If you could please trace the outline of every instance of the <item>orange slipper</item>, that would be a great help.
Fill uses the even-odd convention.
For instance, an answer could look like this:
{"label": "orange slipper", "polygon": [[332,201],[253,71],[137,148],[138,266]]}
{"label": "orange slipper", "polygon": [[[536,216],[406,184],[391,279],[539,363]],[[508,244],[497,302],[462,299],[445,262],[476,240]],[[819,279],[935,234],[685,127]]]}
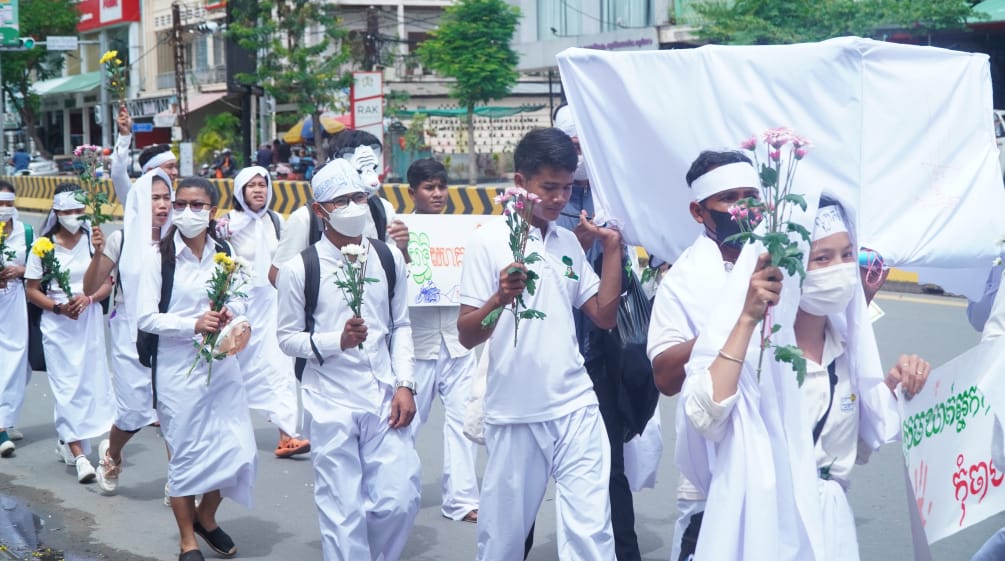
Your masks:
{"label": "orange slipper", "polygon": [[310,452],[310,442],[305,439],[290,438],[281,439],[274,452],[275,456],[282,458],[286,458]]}

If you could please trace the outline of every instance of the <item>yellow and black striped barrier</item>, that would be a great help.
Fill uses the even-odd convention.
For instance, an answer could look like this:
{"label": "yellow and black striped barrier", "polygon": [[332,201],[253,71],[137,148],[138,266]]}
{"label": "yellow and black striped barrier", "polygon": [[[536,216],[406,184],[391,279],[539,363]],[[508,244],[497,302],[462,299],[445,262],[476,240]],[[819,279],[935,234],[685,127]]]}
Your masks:
{"label": "yellow and black striped barrier", "polygon": [[[0,178],[13,184],[16,190],[16,206],[21,210],[45,212],[51,208],[52,200],[56,187],[63,183],[80,184],[76,176],[15,176]],[[448,190],[448,197],[445,214],[473,214],[478,215],[501,214],[502,208],[493,200],[503,190],[499,188],[484,188],[473,186],[450,186]],[[308,202],[311,194],[309,181],[275,181],[271,209],[286,216]],[[408,184],[384,184],[379,193],[389,201],[398,213],[411,213],[414,209],[414,204],[408,193]],[[221,191],[220,213],[233,209],[233,179],[210,179]],[[96,189],[107,194],[112,202],[110,214],[121,218],[123,210],[116,197],[110,179],[96,181]]]}

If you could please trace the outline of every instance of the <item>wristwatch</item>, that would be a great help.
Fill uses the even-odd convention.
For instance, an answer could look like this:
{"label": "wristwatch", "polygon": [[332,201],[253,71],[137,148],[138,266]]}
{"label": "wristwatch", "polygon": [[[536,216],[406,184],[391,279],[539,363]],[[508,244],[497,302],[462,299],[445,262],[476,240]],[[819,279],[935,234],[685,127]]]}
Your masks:
{"label": "wristwatch", "polygon": [[57,303],[56,302],[53,306],[51,311],[56,315],[61,315],[62,313],[62,309],[61,304]]}
{"label": "wristwatch", "polygon": [[403,380],[395,381],[395,388],[406,388],[411,392],[413,396],[416,394],[416,385],[414,381]]}

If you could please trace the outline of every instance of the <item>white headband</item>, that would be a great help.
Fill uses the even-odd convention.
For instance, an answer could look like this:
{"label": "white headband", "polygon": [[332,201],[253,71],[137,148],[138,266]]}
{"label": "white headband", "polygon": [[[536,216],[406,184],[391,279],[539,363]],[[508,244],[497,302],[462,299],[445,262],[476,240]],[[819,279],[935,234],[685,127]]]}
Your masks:
{"label": "white headband", "polygon": [[737,162],[719,166],[695,179],[691,184],[691,188],[695,201],[702,201],[714,195],[731,189],[744,188],[754,188],[760,192],[760,180],[755,170],[751,164],[744,162]]}
{"label": "white headband", "polygon": [[15,193],[7,191],[0,191],[0,201],[15,201]]}
{"label": "white headband", "polygon": [[145,173],[167,162],[177,160],[177,158],[171,150],[167,150],[152,157],[142,168],[142,172]]}
{"label": "white headband", "polygon": [[311,180],[311,185],[315,201],[322,202],[328,202],[340,196],[365,191],[361,183],[360,176],[355,167],[347,159],[338,158],[330,161],[314,174]]}
{"label": "white headband", "polygon": [[81,192],[77,190],[65,191],[55,195],[53,201],[52,210],[61,211],[81,209],[85,207],[85,205],[77,200],[76,195]]}
{"label": "white headband", "polygon": [[554,123],[554,127],[565,133],[571,137],[578,137],[576,125],[573,119],[571,107],[567,105],[560,108],[556,113]]}
{"label": "white headband", "polygon": [[848,232],[847,226],[841,213],[838,206],[830,205],[819,209],[814,222],[814,228],[811,240],[815,241],[831,235],[844,232]]}

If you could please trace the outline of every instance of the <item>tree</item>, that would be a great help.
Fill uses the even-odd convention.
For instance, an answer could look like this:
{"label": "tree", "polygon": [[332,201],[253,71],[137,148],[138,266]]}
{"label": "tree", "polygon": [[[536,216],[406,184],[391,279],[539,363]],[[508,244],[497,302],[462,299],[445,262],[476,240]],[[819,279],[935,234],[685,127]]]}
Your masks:
{"label": "tree", "polygon": [[[235,146],[240,139],[241,123],[237,117],[229,113],[221,113],[206,119],[205,123],[196,138],[196,144],[195,157],[197,162],[212,163],[214,152]],[[232,157],[240,164],[242,154],[232,153]]]}
{"label": "tree", "polygon": [[[61,53],[48,51],[40,46],[29,51],[21,52],[3,52],[0,58],[2,65],[2,87],[13,108],[19,115],[26,134],[34,141],[36,147],[46,158],[51,156],[38,134],[38,119],[40,111],[40,97],[31,90],[31,86],[38,81],[59,76],[63,61]],[[41,40],[50,35],[75,35],[79,16],[74,0],[22,0],[19,6],[19,14],[21,35]]]}
{"label": "tree", "polygon": [[337,13],[337,3],[320,0],[265,0],[258,2],[245,2],[246,9],[235,9],[229,33],[241,47],[258,54],[257,69],[254,73],[237,75],[237,79],[246,85],[259,85],[280,102],[293,103],[301,115],[311,115],[316,149],[319,156],[323,151],[323,139],[320,115],[333,106],[335,93],[351,84],[352,76],[345,68],[350,59],[350,52],[344,42],[347,34]]}
{"label": "tree", "polygon": [[461,0],[445,9],[439,27],[430,33],[430,37],[419,46],[418,53],[424,64],[441,75],[455,79],[450,86],[451,96],[467,109],[467,134],[469,159],[468,178],[472,184],[476,181],[477,169],[474,142],[474,110],[476,105],[506,96],[517,82],[519,75],[516,69],[519,57],[510,44],[520,17],[519,9],[501,0]]}
{"label": "tree", "polygon": [[728,44],[774,44],[818,41],[839,36],[852,35],[868,37],[895,29],[915,34],[923,34],[942,29],[964,29],[968,18],[980,17],[971,10],[974,3],[960,0],[793,0],[706,0],[693,7],[699,18],[699,36],[710,42]]}

